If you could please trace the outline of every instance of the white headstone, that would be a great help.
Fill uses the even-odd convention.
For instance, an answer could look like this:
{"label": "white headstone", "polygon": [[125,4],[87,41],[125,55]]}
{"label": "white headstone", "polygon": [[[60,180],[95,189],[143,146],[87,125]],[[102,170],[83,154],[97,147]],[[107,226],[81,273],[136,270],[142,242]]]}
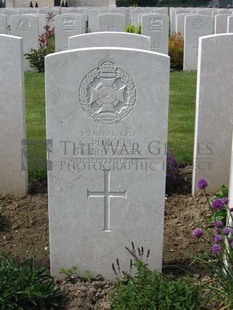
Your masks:
{"label": "white headstone", "polygon": [[98,15],[98,19],[97,24],[98,31],[104,32],[107,31],[113,31],[124,32],[126,27],[125,17],[123,14],[115,13],[106,13]]}
{"label": "white headstone", "polygon": [[[32,48],[33,49],[37,50],[39,46],[39,25],[38,16],[24,15],[19,15],[15,16],[11,16],[11,22],[12,26],[11,33],[13,35],[18,36],[23,38],[23,42],[24,54],[26,53],[30,53]],[[29,61],[25,59],[24,62],[24,71],[31,70],[30,64],[29,66]]]}
{"label": "white headstone", "polygon": [[46,14],[36,13],[32,14],[34,13],[29,13],[31,14],[25,14],[27,15],[38,16],[39,30],[39,35],[43,34],[45,31],[45,27],[47,22],[47,18]]}
{"label": "white headstone", "polygon": [[48,185],[50,224],[50,257],[52,275],[59,276],[60,268],[78,267],[81,274],[86,269],[95,274],[101,274],[107,279],[115,279],[111,266],[118,258],[123,270],[128,270],[130,256],[125,249],[132,241],[152,251],[148,263],[152,269],[161,270],[162,264],[165,184],[165,145],[167,141],[167,132],[170,64],[168,56],[141,50],[108,47],[71,50],[46,56],[46,83],[47,137],[52,140],[53,147],[51,157],[53,168],[48,173]]}
{"label": "white headstone", "polygon": [[176,33],[176,15],[183,13],[183,14],[186,13],[191,14],[191,9],[187,9],[173,8],[170,10],[170,32],[172,35],[175,31]]}
{"label": "white headstone", "polygon": [[94,32],[96,33],[91,33],[69,37],[68,40],[68,49],[72,49],[92,47],[103,47],[107,46],[114,47],[122,47],[133,48],[137,49],[150,50],[151,45],[150,41],[151,41],[150,37],[146,36],[123,32]]}
{"label": "white headstone", "polygon": [[161,53],[168,54],[168,48],[169,26],[169,19],[167,15],[151,14],[145,14],[147,15],[142,15],[142,26],[141,30],[142,34],[150,37],[151,39],[151,50],[155,52]]}
{"label": "white headstone", "polygon": [[60,14],[62,15],[57,15],[55,18],[55,49],[56,51],[60,51],[67,50],[68,48],[68,37],[76,35],[81,34],[85,32],[85,23],[83,15],[71,14]]}
{"label": "white headstone", "polygon": [[217,10],[217,14],[231,14],[231,10],[226,8],[224,9],[219,9]]}
{"label": "white headstone", "polygon": [[211,16],[205,15],[195,14],[197,15],[189,15],[185,17],[185,24],[184,47],[184,54],[183,69],[184,71],[189,70],[197,70],[198,47],[198,43],[199,37],[213,34],[213,21]]}
{"label": "white headstone", "polygon": [[146,8],[147,7],[143,8],[142,8],[138,7],[139,8],[131,8],[130,15],[130,23],[136,26],[139,24],[140,20],[139,15],[142,14],[151,14],[153,12],[153,8],[148,8],[150,7]]}
{"label": "white headstone", "polygon": [[215,22],[214,33],[216,34],[223,33],[227,33],[227,26],[228,16],[231,16],[230,12],[229,14],[220,14],[215,16]]}
{"label": "white headstone", "polygon": [[5,9],[0,13],[6,15],[7,17],[7,34],[11,34],[11,16],[15,15],[19,15],[19,9]]}
{"label": "white headstone", "polygon": [[218,11],[216,10],[212,10],[212,16],[214,20],[215,18],[215,17],[218,13]]}
{"label": "white headstone", "polygon": [[2,14],[0,14],[0,34],[7,34],[7,16]]}
{"label": "white headstone", "polygon": [[48,15],[46,14],[53,13],[55,15],[59,15],[61,11],[61,7],[48,7],[44,8],[39,8],[39,12],[43,14],[45,14]]}
{"label": "white headstone", "polygon": [[25,143],[26,136],[25,115],[24,81],[23,62],[23,42],[22,38],[5,35],[0,35],[0,99],[1,97],[0,104],[1,109],[0,120],[0,162],[1,160],[0,169],[0,194],[10,194],[25,195],[27,191],[27,155]]}
{"label": "white headstone", "polygon": [[[122,8],[109,9],[111,8],[94,8],[96,9],[91,8],[93,9],[88,9],[88,32],[94,32],[98,31],[98,15],[104,14],[115,13],[123,14],[127,11],[120,9]],[[126,19],[126,24],[127,22],[127,17]]]}
{"label": "white headstone", "polygon": [[228,16],[227,25],[227,33],[233,33],[233,14],[232,16]]}
{"label": "white headstone", "polygon": [[38,13],[39,11],[39,9],[34,8],[36,9],[30,8],[19,8],[19,15],[30,14],[34,13]]}
{"label": "white headstone", "polygon": [[155,8],[153,11],[153,13],[157,14],[168,15],[168,7],[162,7],[160,8]]}
{"label": "white headstone", "polygon": [[233,34],[219,34],[200,38],[199,45],[198,75],[197,86],[196,113],[193,170],[193,194],[196,190],[195,185],[198,180],[203,177],[208,179],[209,183],[208,190],[215,193],[219,188],[221,184],[229,185],[230,155],[231,157],[231,137],[233,125],[233,91],[232,93],[233,85],[232,75],[233,69],[232,55],[233,45]]}
{"label": "white headstone", "polygon": [[197,10],[196,14],[197,13],[198,14],[202,14],[212,16],[212,13],[213,9],[209,8],[207,9],[203,9]]}
{"label": "white headstone", "polygon": [[189,14],[191,13],[181,13],[176,15],[176,31],[174,32],[179,33],[180,33],[183,38],[184,36],[185,20],[185,17],[188,16],[193,16]]}

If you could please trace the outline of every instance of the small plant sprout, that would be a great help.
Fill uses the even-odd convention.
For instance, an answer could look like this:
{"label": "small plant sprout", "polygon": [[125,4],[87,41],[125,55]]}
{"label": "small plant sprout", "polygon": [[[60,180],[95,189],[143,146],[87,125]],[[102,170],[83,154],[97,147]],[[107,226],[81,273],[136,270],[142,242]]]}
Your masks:
{"label": "small plant sprout", "polygon": [[[145,253],[144,252],[144,248],[143,246],[139,247],[136,250],[134,243],[135,242],[131,242],[131,249],[126,246],[126,250],[128,251],[135,261],[139,261],[138,260],[142,261]],[[128,272],[121,270],[121,268],[120,263],[118,257],[116,260],[116,264],[112,263],[112,268],[114,272],[117,277],[121,277],[121,276],[126,274]],[[130,271],[129,273],[131,274],[132,273],[133,265],[133,261],[134,260],[130,259],[129,269]],[[150,255],[150,250],[148,248],[145,261],[146,263]]]}
{"label": "small plant sprout", "polygon": [[70,267],[72,268],[62,268],[60,269],[60,273],[63,274],[71,279],[72,279],[76,278],[74,277],[77,276],[78,268],[75,266]]}
{"label": "small plant sprout", "polygon": [[88,281],[89,282],[93,281],[91,280],[94,279],[94,275],[91,271],[87,270],[85,270],[84,273],[84,279],[85,277]]}

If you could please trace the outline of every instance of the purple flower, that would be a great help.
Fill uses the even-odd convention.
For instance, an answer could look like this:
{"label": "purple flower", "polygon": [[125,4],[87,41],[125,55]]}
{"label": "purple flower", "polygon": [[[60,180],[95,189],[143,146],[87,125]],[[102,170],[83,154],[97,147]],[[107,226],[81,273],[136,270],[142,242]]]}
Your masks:
{"label": "purple flower", "polygon": [[214,236],[215,243],[216,242],[217,243],[222,241],[223,239],[221,235],[217,234]]}
{"label": "purple flower", "polygon": [[224,227],[223,230],[223,234],[225,235],[229,235],[231,232],[231,228],[227,227]]}
{"label": "purple flower", "polygon": [[194,233],[192,233],[194,237],[199,238],[201,237],[203,233],[201,228],[197,228],[192,232]]}
{"label": "purple flower", "polygon": [[215,227],[217,228],[221,228],[223,225],[222,221],[219,220],[215,222]]}
{"label": "purple flower", "polygon": [[229,199],[227,198],[222,198],[222,201],[223,205],[228,205],[229,203]]}
{"label": "purple flower", "polygon": [[212,203],[212,208],[219,211],[223,209],[224,205],[224,203],[223,199],[215,199]]}
{"label": "purple flower", "polygon": [[230,208],[229,211],[232,212],[233,212],[233,208]]}
{"label": "purple flower", "polygon": [[202,179],[199,179],[196,185],[197,189],[201,190],[207,187],[208,185],[208,181],[204,178],[200,178]]}
{"label": "purple flower", "polygon": [[220,245],[218,244],[214,244],[212,247],[212,252],[215,253],[220,253],[222,249]]}

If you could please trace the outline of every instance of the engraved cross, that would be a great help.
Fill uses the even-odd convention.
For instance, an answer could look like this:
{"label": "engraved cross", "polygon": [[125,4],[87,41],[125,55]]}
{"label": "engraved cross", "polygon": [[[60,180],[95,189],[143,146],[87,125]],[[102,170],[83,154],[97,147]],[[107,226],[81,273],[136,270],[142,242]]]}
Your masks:
{"label": "engraved cross", "polygon": [[104,231],[111,231],[110,228],[110,199],[113,198],[122,198],[126,199],[127,198],[127,194],[126,190],[122,192],[115,192],[110,190],[110,172],[112,171],[106,170],[104,172],[104,190],[103,192],[97,191],[89,191],[87,188],[87,197],[88,199],[93,197],[96,198],[104,198]]}

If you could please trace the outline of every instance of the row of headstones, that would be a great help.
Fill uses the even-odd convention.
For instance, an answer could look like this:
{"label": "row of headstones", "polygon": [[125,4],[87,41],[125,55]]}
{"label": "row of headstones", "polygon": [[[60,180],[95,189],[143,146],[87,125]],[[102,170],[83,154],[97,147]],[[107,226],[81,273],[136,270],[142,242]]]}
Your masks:
{"label": "row of headstones", "polygon": [[10,17],[13,15],[17,15],[35,13],[47,14],[51,12],[55,15],[64,14],[79,14],[83,15],[86,22],[88,19],[88,32],[94,32],[99,30],[97,26],[97,16],[101,14],[111,13],[118,14],[122,14],[125,18],[124,24],[138,24],[138,16],[143,13],[151,14],[154,13],[168,15],[168,8],[143,8],[139,9],[121,7],[119,8],[98,7],[92,8],[94,7],[84,8],[63,8],[51,7],[53,8],[29,9],[0,9],[0,14],[8,15],[7,25],[10,26]]}
{"label": "row of headstones", "polygon": [[[186,9],[178,8],[170,8],[168,13],[168,8],[102,8],[59,8],[55,7],[53,8],[31,9],[1,9],[0,14],[8,15],[8,26],[10,26],[10,15],[18,15],[32,13],[38,13],[47,14],[48,12],[52,12],[56,15],[67,13],[76,14],[83,14],[88,22],[89,25],[88,32],[93,32],[98,31],[97,22],[97,16],[101,14],[112,13],[125,15],[125,24],[130,24],[138,25],[141,21],[141,14],[151,14],[155,13],[169,16],[171,23],[170,28],[170,32],[173,33],[178,31],[183,33],[184,25],[184,15],[197,14],[212,16],[213,20],[213,28],[216,29],[215,33],[223,32],[227,32],[226,21],[226,15],[231,15],[231,9],[204,9],[184,8]],[[216,23],[216,27],[214,24],[215,17],[217,14]],[[223,17],[219,17],[218,15],[224,15]]]}
{"label": "row of headstones", "polygon": [[[197,70],[197,62],[198,38],[202,36],[213,34],[213,18],[208,12],[212,15],[217,12],[222,14],[215,16],[216,20],[220,21],[224,20],[229,22],[228,30],[230,33],[233,17],[222,13],[226,10],[213,10],[209,9],[201,10],[190,10],[170,9],[171,29],[174,28],[174,20],[176,20],[175,27],[177,32],[184,33],[184,53],[183,66],[184,70]],[[138,22],[142,24],[142,34],[151,37],[151,51],[168,54],[169,19],[168,15],[158,14],[146,14],[146,9],[151,10],[151,8],[136,9],[137,15],[133,9],[132,11],[137,18]],[[44,26],[46,22],[46,15],[42,14],[38,14],[38,16],[34,16],[24,15],[11,17],[11,34],[18,36],[23,37],[24,41],[24,53],[28,53],[33,49],[38,49],[39,43],[37,39],[38,35],[44,32]],[[57,52],[68,49],[68,37],[87,32],[86,26],[87,14],[80,14],[63,14],[55,16],[55,48]],[[96,31],[117,31],[124,32],[126,23],[126,15],[118,13],[106,13],[98,15],[99,10],[90,10],[88,15],[89,27]],[[7,19],[5,15],[0,15],[0,33],[7,33],[6,29]],[[29,62],[25,60],[25,70],[30,70]],[[228,10],[229,15],[232,12]],[[179,12],[186,12],[181,14]],[[135,21],[132,17],[130,18]]]}
{"label": "row of headstones", "polygon": [[[184,15],[197,14],[212,16],[213,20],[213,29],[217,28],[215,33],[223,32],[227,32],[226,21],[223,17],[226,15],[231,15],[232,9],[210,9],[178,8],[168,8],[158,8],[122,8],[124,7],[116,8],[99,8],[101,7],[93,8],[62,8],[52,7],[54,8],[30,9],[0,9],[0,14],[8,15],[8,26],[10,26],[10,16],[14,15],[18,15],[32,13],[37,13],[46,14],[50,12],[54,13],[54,15],[65,14],[63,13],[74,14],[83,14],[89,25],[88,32],[93,32],[98,31],[97,22],[97,16],[101,14],[112,13],[125,15],[125,24],[132,24],[137,25],[141,23],[141,14],[151,14],[155,13],[169,16],[171,24],[170,27],[170,32],[173,33],[178,31],[183,34],[184,24]],[[218,17],[216,19],[216,28],[214,24],[216,14]],[[218,15],[225,15],[221,18]]]}
{"label": "row of headstones", "polygon": [[180,9],[171,9],[170,15],[171,33],[179,33],[184,37],[184,42],[183,70],[186,71],[193,70],[197,70],[198,46],[198,41],[200,37],[213,34],[224,33],[233,33],[233,19],[232,10],[228,9],[210,9],[212,8],[204,9],[187,9],[189,8],[184,9],[178,8]]}
{"label": "row of headstones", "polygon": [[[204,35],[211,34],[211,24],[210,17],[202,15],[187,16],[186,23],[186,30],[184,52],[184,70],[195,70],[197,66],[197,52],[198,38]],[[13,35],[23,37],[24,41],[24,53],[30,53],[31,49],[38,49],[38,35],[43,32],[43,28],[45,24],[46,17],[43,13],[38,16],[30,16],[28,15],[12,16],[11,21],[12,26],[11,33]],[[142,34],[151,37],[151,45],[150,50],[158,52],[168,54],[169,16],[156,14],[141,14],[140,16],[142,27]],[[83,15],[69,14],[62,14],[55,17],[55,47],[56,51],[66,50],[68,48],[68,39],[70,36],[85,32],[85,20]],[[125,17],[121,14],[110,14],[98,14],[99,30],[104,31],[111,29],[111,30],[124,32],[125,26]],[[25,70],[30,70],[29,62],[25,60]],[[6,17],[5,19],[5,27],[6,25]],[[78,45],[75,47],[83,47]]]}
{"label": "row of headstones", "polygon": [[[38,15],[16,15],[11,17],[11,34],[17,36],[22,37],[24,42],[24,53],[30,53],[32,49],[38,50],[39,46],[38,35],[44,32],[44,28],[46,21],[46,15],[42,14]],[[169,27],[168,16],[162,15],[149,14],[149,15],[142,15],[142,34],[145,35],[150,36],[151,40],[151,44],[150,49],[154,51],[167,54],[168,52],[168,37]],[[86,33],[85,24],[85,19],[83,15],[73,14],[62,14],[55,16],[55,22],[54,20],[55,30],[55,51],[68,50],[68,37]],[[98,27],[101,32],[110,30],[118,32],[125,32],[125,17],[121,14],[113,14],[104,14],[98,15]],[[0,25],[2,25],[0,32],[6,33],[6,16],[0,14]],[[30,70],[29,62],[25,60],[25,70]],[[80,44],[75,47],[82,47]],[[100,41],[98,45],[100,45]],[[104,41],[103,43],[105,47]]]}
{"label": "row of headstones", "polygon": [[[143,50],[109,47],[69,50],[65,53],[52,54],[46,57],[46,123],[47,139],[52,141],[50,149],[50,160],[52,167],[48,172],[48,194],[49,198],[51,271],[53,275],[59,276],[59,269],[78,265],[80,272],[86,270],[100,274],[110,279],[114,277],[110,266],[117,256],[123,269],[127,270],[128,259],[123,248],[132,241],[151,250],[149,264],[153,268],[161,271],[163,243],[163,224],[164,212],[166,151],[168,120],[169,76],[170,68],[168,56]],[[229,180],[233,110],[232,105],[231,52],[233,45],[233,34],[204,37],[200,38],[197,97],[193,184],[201,177],[208,178],[210,185],[209,190],[216,191],[221,183],[228,185]],[[1,103],[0,142],[1,148],[0,183],[1,193],[25,194],[27,190],[27,163],[24,96],[23,59],[22,38],[0,35],[0,87]]]}
{"label": "row of headstones", "polygon": [[[232,9],[220,9],[208,8],[204,9],[184,8],[183,9],[179,8],[177,9],[171,8],[170,14],[171,26],[171,33],[178,32],[180,32],[183,37],[185,32],[184,27],[185,17],[189,15],[203,15],[211,17],[212,25],[212,33],[216,34],[221,33],[227,33],[228,31],[227,21],[228,17],[232,15]],[[231,21],[230,23],[230,30],[231,28]]]}

